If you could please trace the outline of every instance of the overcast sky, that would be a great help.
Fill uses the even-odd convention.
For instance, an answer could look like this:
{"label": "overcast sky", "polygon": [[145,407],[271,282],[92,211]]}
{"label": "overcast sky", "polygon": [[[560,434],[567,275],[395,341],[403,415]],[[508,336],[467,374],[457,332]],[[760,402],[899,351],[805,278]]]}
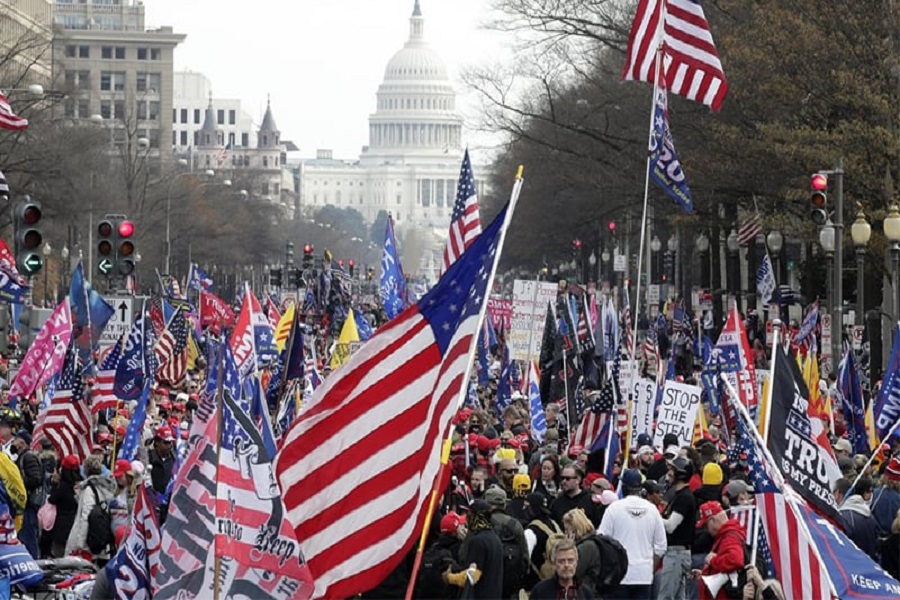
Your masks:
{"label": "overcast sky", "polygon": [[[147,26],[173,25],[175,32],[187,34],[187,40],[175,50],[175,68],[204,73],[212,82],[214,97],[239,99],[258,123],[264,110],[267,94],[271,94],[273,111],[283,139],[294,141],[305,156],[313,156],[317,148],[332,148],[338,158],[355,158],[367,140],[369,114],[375,110],[375,94],[389,59],[407,41],[414,0],[171,0],[145,0]],[[445,60],[458,92],[464,91],[457,78],[463,66],[504,55],[507,45],[499,34],[481,29],[490,0],[421,0],[426,38]],[[470,134],[467,140],[473,147],[491,140]],[[466,114],[471,112],[475,100],[461,96]]]}

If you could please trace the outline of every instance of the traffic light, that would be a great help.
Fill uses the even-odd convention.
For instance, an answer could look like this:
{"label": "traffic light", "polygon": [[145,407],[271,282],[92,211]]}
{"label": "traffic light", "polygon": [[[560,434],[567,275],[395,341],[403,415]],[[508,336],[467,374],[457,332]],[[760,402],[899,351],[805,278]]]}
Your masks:
{"label": "traffic light", "polygon": [[666,281],[671,278],[674,278],[674,252],[665,251],[663,258],[663,271],[662,280]]}
{"label": "traffic light", "polygon": [[286,265],[288,268],[293,267],[294,263],[294,252],[295,246],[293,242],[288,241],[286,244]]}
{"label": "traffic light", "polygon": [[282,279],[282,268],[272,268],[269,272],[269,282],[270,286],[279,288],[282,287],[283,280]]}
{"label": "traffic light", "polygon": [[115,262],[114,249],[114,234],[115,226],[111,220],[105,219],[98,224],[97,231],[98,235],[97,250],[98,255],[97,270],[103,275],[110,275],[114,267]]}
{"label": "traffic light", "polygon": [[369,266],[371,267],[367,267],[366,274],[366,276],[368,281],[372,281],[374,278],[375,271],[373,267]]}
{"label": "traffic light", "polygon": [[132,221],[122,217],[117,220],[115,230],[116,240],[116,262],[118,274],[124,277],[132,275],[136,268],[136,248],[133,237],[135,232],[135,227]]}
{"label": "traffic light", "polygon": [[581,248],[582,244],[581,240],[576,238],[577,239],[574,239],[572,243],[573,257],[577,257],[579,255]]}
{"label": "traffic light", "polygon": [[31,200],[30,196],[26,196],[18,204],[15,211],[15,251],[17,267],[21,275],[32,276],[43,268],[43,260],[41,253],[43,238],[39,225],[42,217],[42,210],[40,204]]}
{"label": "traffic light", "polygon": [[349,270],[349,275],[351,279],[354,277],[355,263],[354,259],[350,259],[348,264]]}
{"label": "traffic light", "polygon": [[302,264],[304,272],[313,268],[313,258],[314,246],[311,244],[305,244],[303,250],[303,262]]}
{"label": "traffic light", "polygon": [[828,217],[826,209],[827,201],[827,196],[826,192],[828,184],[827,174],[821,173],[812,174],[811,181],[810,206],[810,215],[813,222],[822,227],[826,222]]}
{"label": "traffic light", "polygon": [[304,287],[304,281],[303,274],[304,276],[304,271],[300,269],[294,269],[292,272],[292,283],[294,288],[298,289]]}

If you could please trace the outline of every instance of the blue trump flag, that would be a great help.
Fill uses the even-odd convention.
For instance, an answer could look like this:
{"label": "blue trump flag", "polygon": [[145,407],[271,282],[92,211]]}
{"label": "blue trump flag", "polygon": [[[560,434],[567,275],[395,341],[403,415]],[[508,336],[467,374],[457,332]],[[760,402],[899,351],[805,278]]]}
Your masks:
{"label": "blue trump flag", "polygon": [[153,351],[155,343],[152,327],[145,326],[147,319],[142,313],[133,325],[126,339],[122,354],[116,368],[113,391],[118,398],[124,401],[135,400],[140,396],[145,380],[152,381],[157,369],[157,360]]}
{"label": "blue trump flag", "polygon": [[87,366],[92,364],[92,349],[97,346],[102,332],[108,322],[116,312],[116,308],[105,301],[99,293],[95,291],[85,278],[82,264],[80,260],[73,272],[70,284],[69,299],[73,323],[73,334],[82,362]]}
{"label": "blue trump flag", "polygon": [[853,358],[852,350],[848,348],[840,364],[838,381],[842,400],[847,436],[853,448],[853,454],[869,455],[870,451],[865,421],[865,406],[860,379]]}
{"label": "blue trump flag", "polygon": [[693,213],[693,201],[679,160],[675,151],[673,138],[669,127],[667,111],[667,93],[664,77],[661,77],[656,89],[656,97],[653,120],[653,128],[650,136],[649,145],[650,177],[688,213]]}
{"label": "blue trump flag", "polygon": [[892,349],[882,384],[873,408],[873,414],[877,438],[881,441],[900,418],[900,325],[894,327]]}
{"label": "blue trump flag", "polygon": [[361,341],[367,341],[374,333],[370,324],[363,314],[361,310],[357,309],[354,309],[354,314],[358,332]]}
{"label": "blue trump flag", "polygon": [[543,443],[546,435],[547,426],[539,388],[539,375],[536,371],[534,364],[532,363],[529,369],[529,376],[528,391],[531,421],[531,425],[532,437],[539,443]]}
{"label": "blue trump flag", "polygon": [[380,292],[385,311],[389,319],[393,319],[402,312],[405,306],[406,293],[404,276],[396,248],[396,243],[394,235],[392,218],[389,216],[387,220],[384,247],[381,264],[382,270],[380,285]]}
{"label": "blue trump flag", "polygon": [[202,269],[194,263],[191,263],[189,275],[188,276],[187,287],[196,291],[204,290],[208,291],[214,289],[214,283],[211,277]]}
{"label": "blue trump flag", "polygon": [[130,461],[135,459],[138,448],[142,441],[142,434],[146,418],[146,414],[149,397],[151,379],[147,379],[143,386],[143,392],[128,426],[125,437],[117,458],[126,459]]}

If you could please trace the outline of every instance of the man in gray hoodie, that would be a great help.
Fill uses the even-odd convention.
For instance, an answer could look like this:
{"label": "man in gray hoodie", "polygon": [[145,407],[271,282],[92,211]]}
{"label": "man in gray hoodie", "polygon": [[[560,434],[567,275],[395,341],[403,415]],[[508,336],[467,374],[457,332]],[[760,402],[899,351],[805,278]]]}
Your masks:
{"label": "man in gray hoodie", "polygon": [[848,538],[875,561],[879,562],[878,551],[878,541],[881,532],[877,522],[871,513],[869,502],[873,493],[873,487],[871,479],[864,477],[858,480],[850,495],[846,496],[852,485],[848,479],[842,478],[838,479],[834,485],[835,500],[840,507],[840,514],[844,523],[844,531]]}
{"label": "man in gray hoodie", "polygon": [[109,549],[105,548],[95,554],[88,547],[87,541],[88,531],[88,518],[94,506],[104,502],[108,503],[116,493],[117,487],[115,480],[108,476],[103,476],[101,458],[95,455],[91,455],[86,458],[82,467],[85,479],[80,486],[80,490],[78,494],[78,508],[73,526],[68,537],[65,553],[66,556],[76,553],[84,558],[95,561],[102,566],[110,559]]}

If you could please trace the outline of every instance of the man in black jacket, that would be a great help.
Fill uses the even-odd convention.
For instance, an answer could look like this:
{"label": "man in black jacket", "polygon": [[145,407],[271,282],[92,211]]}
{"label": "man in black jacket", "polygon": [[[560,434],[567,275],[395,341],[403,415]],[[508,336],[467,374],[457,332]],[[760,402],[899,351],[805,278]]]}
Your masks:
{"label": "man in black jacket", "polygon": [[558,524],[562,524],[564,515],[570,510],[577,508],[583,509],[586,515],[591,521],[595,527],[599,526],[602,515],[596,504],[592,500],[591,493],[583,489],[582,484],[584,473],[580,468],[574,465],[569,465],[562,470],[561,477],[561,490],[559,494],[550,506],[551,513],[554,519]]}
{"label": "man in black jacket", "polygon": [[[175,453],[174,446],[175,440],[173,430],[166,425],[162,425],[156,430],[153,447],[148,453],[148,460],[151,471],[151,480],[154,491],[160,495],[164,495],[168,488],[170,480],[172,479],[175,461]],[[168,509],[168,498],[165,502],[160,504],[160,525],[164,524]]]}
{"label": "man in black jacket", "polygon": [[468,520],[469,537],[466,541],[462,564],[469,565],[467,569],[454,573],[451,567],[447,569],[446,576],[447,583],[464,589],[468,583],[472,588],[472,594],[466,596],[467,598],[491,600],[502,598],[503,576],[504,563],[502,545],[491,524],[491,506],[484,500],[476,500],[471,504]]}
{"label": "man in black jacket", "polygon": [[575,600],[593,600],[594,596],[587,588],[575,581],[575,573],[578,561],[578,553],[574,542],[568,539],[558,542],[551,552],[551,557],[556,571],[553,577],[543,580],[532,589],[530,596],[531,600],[556,600],[560,598]]}
{"label": "man in black jacket", "polygon": [[37,512],[46,500],[46,495],[44,485],[44,471],[40,460],[36,454],[30,450],[32,438],[29,432],[23,429],[18,432],[11,442],[17,453],[16,463],[20,471],[27,494],[26,506],[24,511],[22,528],[19,532],[19,539],[34,559],[40,559],[38,540],[39,533],[38,528]]}

